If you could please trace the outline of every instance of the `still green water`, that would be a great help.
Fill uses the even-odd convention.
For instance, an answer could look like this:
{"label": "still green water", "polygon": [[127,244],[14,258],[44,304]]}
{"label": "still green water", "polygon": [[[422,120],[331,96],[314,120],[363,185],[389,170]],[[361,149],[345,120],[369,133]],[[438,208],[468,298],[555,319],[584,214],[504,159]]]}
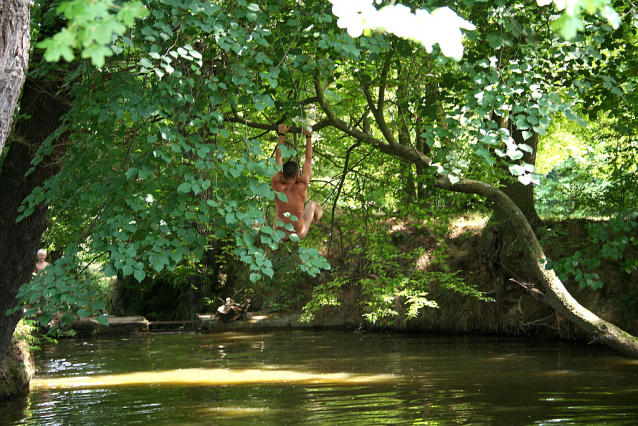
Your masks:
{"label": "still green water", "polygon": [[28,396],[0,404],[0,425],[176,425],[437,425],[638,425],[638,361],[624,358],[606,347],[500,338],[336,332],[278,331],[269,333],[157,334],[142,338],[61,340],[58,345],[46,347],[37,360],[39,369]]}

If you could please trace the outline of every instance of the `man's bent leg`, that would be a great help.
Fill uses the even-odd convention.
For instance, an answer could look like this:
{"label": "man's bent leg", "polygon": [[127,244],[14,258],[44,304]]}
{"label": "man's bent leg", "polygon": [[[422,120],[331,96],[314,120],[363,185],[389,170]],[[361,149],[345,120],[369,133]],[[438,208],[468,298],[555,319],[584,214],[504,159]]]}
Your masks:
{"label": "man's bent leg", "polygon": [[313,220],[316,216],[317,208],[321,211],[320,217],[323,212],[320,206],[319,206],[314,202],[310,200],[305,207],[303,213],[303,227],[302,231],[298,233],[299,238],[302,239],[306,236],[309,230],[311,224],[315,220]]}
{"label": "man's bent leg", "polygon": [[320,205],[315,203],[316,207],[315,206],[314,216],[312,220],[313,223],[318,223],[321,218],[323,214],[323,209]]}

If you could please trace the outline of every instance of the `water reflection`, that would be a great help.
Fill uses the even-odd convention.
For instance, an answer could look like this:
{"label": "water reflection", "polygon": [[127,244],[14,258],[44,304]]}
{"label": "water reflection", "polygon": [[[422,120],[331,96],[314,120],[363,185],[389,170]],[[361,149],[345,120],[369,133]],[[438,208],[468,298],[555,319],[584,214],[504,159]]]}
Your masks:
{"label": "water reflection", "polygon": [[337,425],[418,424],[442,426],[455,425],[635,425],[638,418],[638,363],[624,358],[602,347],[565,345],[559,343],[487,338],[339,333],[276,332],[256,334],[233,333],[211,334],[154,335],[144,339],[98,339],[85,341],[67,340],[46,348],[38,362],[40,369],[31,394],[19,400],[0,404],[0,425],[195,425]]}

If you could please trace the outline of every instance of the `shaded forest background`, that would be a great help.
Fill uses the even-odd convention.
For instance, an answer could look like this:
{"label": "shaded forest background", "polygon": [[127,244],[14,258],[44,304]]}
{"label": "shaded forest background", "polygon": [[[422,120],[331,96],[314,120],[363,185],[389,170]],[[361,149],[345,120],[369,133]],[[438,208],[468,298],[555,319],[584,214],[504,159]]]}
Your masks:
{"label": "shaded forest background", "polygon": [[[532,299],[516,280],[506,282],[504,293],[498,299],[493,271],[487,267],[480,252],[487,216],[468,213],[446,217],[450,222],[441,226],[404,219],[375,218],[375,232],[365,233],[355,230],[345,233],[338,245],[322,252],[334,269],[315,278],[310,278],[296,271],[299,260],[285,253],[275,265],[275,278],[259,285],[249,284],[247,268],[240,263],[229,263],[223,269],[224,282],[216,287],[199,287],[192,278],[164,274],[142,284],[125,280],[112,282],[108,294],[112,298],[109,311],[116,315],[142,315],[151,320],[162,321],[193,319],[195,313],[213,313],[227,296],[240,300],[251,298],[251,311],[312,314],[339,320],[344,324],[361,329],[520,335],[587,341],[589,336],[546,306]],[[635,289],[636,273],[623,272],[621,260],[605,262],[593,270],[605,284],[599,289],[582,287],[574,280],[566,277],[565,283],[570,292],[586,307],[631,333],[638,332],[638,296]],[[549,258],[561,259],[563,253],[589,250],[587,228],[590,224],[599,225],[599,220],[565,219],[546,219],[539,231]],[[427,305],[416,316],[411,316],[404,297],[394,296],[394,283],[417,278],[425,274],[437,277],[424,284],[423,289],[432,305]],[[392,302],[372,298],[371,284],[375,287],[386,285]],[[313,241],[319,246],[322,242],[318,235],[329,233],[330,224],[320,223],[313,234]],[[627,251],[627,256],[636,256],[636,249]],[[378,309],[370,315],[372,306]]]}

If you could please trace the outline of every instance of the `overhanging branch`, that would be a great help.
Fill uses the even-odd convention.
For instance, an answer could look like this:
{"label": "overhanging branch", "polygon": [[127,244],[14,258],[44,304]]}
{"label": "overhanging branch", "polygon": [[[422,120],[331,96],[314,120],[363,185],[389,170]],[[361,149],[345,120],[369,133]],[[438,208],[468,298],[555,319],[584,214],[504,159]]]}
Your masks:
{"label": "overhanging branch", "polygon": [[[285,122],[284,120],[280,120],[272,124],[259,122],[250,120],[247,119],[235,112],[232,114],[226,114],[224,117],[224,121],[245,125],[251,128],[260,130],[277,132],[278,124]],[[321,120],[312,125],[313,131],[317,131],[321,129],[332,125],[329,120]],[[294,126],[289,129],[289,133],[302,133],[302,126]]]}

